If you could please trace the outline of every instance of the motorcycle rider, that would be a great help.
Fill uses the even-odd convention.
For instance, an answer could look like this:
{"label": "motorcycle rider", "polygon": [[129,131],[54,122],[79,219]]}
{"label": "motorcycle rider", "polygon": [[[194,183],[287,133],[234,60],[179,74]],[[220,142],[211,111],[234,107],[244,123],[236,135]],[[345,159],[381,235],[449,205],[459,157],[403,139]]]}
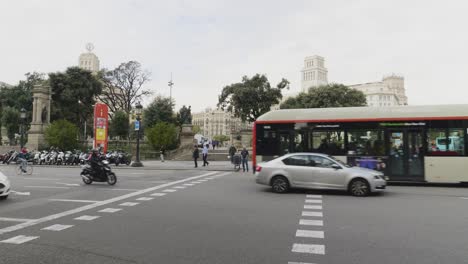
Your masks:
{"label": "motorcycle rider", "polygon": [[97,177],[101,177],[102,171],[101,166],[102,168],[101,160],[98,154],[99,154],[99,151],[97,149],[93,149],[91,155],[89,155],[88,162],[89,160],[92,169]]}

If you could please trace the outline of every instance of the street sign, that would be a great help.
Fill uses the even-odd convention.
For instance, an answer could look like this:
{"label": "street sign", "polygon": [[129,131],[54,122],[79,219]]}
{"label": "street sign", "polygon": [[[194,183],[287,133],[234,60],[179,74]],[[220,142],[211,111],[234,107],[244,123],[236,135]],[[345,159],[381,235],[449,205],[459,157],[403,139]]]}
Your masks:
{"label": "street sign", "polygon": [[140,129],[140,121],[136,120],[138,121],[135,121],[135,131],[141,130]]}

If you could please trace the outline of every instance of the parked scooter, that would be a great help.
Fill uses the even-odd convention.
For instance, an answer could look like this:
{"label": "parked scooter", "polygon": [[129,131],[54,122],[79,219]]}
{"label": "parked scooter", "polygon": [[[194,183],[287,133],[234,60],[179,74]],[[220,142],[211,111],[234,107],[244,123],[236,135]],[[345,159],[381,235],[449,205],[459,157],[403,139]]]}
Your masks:
{"label": "parked scooter", "polygon": [[100,170],[96,171],[92,169],[91,165],[87,164],[83,166],[82,165],[82,170],[81,175],[82,179],[85,184],[91,184],[93,181],[98,182],[106,182],[110,185],[114,185],[117,181],[117,177],[116,177],[115,173],[112,172],[108,161],[104,160],[100,162]]}

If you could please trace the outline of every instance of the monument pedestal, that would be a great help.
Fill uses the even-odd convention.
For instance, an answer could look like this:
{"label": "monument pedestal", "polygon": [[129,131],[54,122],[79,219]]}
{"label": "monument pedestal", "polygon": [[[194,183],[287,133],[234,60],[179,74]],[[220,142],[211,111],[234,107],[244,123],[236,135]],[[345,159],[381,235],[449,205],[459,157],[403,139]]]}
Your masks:
{"label": "monument pedestal", "polygon": [[185,124],[183,125],[182,126],[182,130],[180,136],[181,146],[187,145],[190,144],[194,145],[194,140],[193,125],[189,124]]}
{"label": "monument pedestal", "polygon": [[46,128],[50,122],[50,110],[51,92],[49,86],[35,85],[32,90],[33,100],[33,107],[32,120],[30,129],[28,133],[28,139],[27,148],[32,149],[39,150],[39,147],[45,146],[45,142],[44,133]]}
{"label": "monument pedestal", "polygon": [[38,149],[46,144],[44,135],[45,129],[47,125],[40,123],[31,123],[31,127],[28,133],[28,141],[26,146],[28,149],[35,150],[40,150]]}

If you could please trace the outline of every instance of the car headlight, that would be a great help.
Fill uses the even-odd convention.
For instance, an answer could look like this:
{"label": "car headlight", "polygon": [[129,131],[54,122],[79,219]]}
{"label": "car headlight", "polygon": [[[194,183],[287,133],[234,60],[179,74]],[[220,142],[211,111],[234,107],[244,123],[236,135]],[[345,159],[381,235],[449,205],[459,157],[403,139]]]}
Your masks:
{"label": "car headlight", "polygon": [[374,175],[374,179],[380,180],[384,180],[384,179],[383,175]]}

